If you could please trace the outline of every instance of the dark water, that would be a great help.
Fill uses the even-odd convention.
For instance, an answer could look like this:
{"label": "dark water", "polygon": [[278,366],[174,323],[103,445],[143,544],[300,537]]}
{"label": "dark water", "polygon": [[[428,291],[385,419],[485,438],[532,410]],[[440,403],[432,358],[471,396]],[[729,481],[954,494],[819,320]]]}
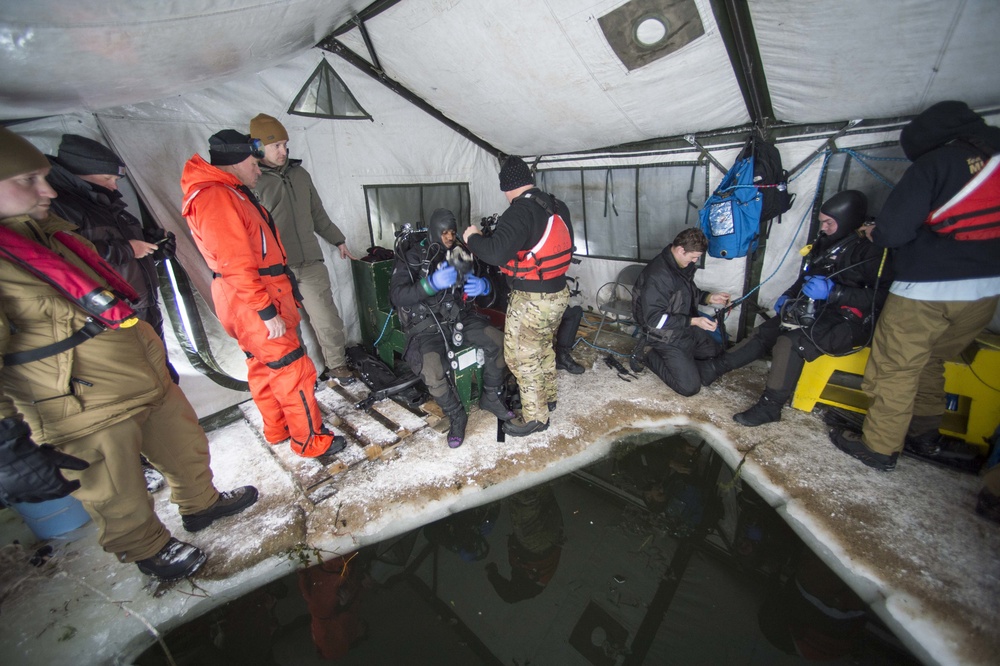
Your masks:
{"label": "dark water", "polygon": [[[917,664],[916,660],[750,488],[738,480],[705,443],[677,437],[621,442],[613,457],[581,471],[330,562],[306,568],[175,630],[165,639],[175,664],[305,666],[324,663],[398,665],[506,664],[511,666],[669,664],[788,664],[821,659],[836,664]],[[153,646],[137,663],[144,665],[169,664],[160,646]]]}

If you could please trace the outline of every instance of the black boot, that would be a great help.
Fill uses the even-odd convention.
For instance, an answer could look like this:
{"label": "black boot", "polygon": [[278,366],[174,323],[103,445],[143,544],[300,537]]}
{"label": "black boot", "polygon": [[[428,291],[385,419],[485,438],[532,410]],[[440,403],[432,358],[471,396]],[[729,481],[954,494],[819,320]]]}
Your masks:
{"label": "black boot", "polygon": [[573,374],[584,374],[585,368],[574,360],[572,356],[570,348],[560,347],[556,347],[556,364],[557,370],[565,370]]}
{"label": "black boot", "polygon": [[466,427],[468,419],[465,409],[459,404],[457,409],[453,409],[446,412],[450,423],[447,437],[447,441],[449,448],[457,448],[461,446],[464,440]]}
{"label": "black boot", "polygon": [[478,403],[480,408],[493,414],[502,421],[508,421],[514,418],[515,414],[504,403],[500,396],[500,386],[492,387],[483,385],[482,394]]}
{"label": "black boot", "polygon": [[702,386],[709,386],[717,379],[733,369],[728,362],[728,358],[725,353],[719,356],[711,359],[699,360],[697,366],[701,381]]}
{"label": "black boot", "polygon": [[733,419],[742,425],[750,427],[754,427],[768,423],[780,421],[781,410],[787,397],[783,398],[771,389],[766,389],[756,404],[743,412],[735,414]]}
{"label": "black boot", "polygon": [[148,558],[135,562],[142,573],[153,577],[162,582],[168,582],[182,579],[192,575],[205,563],[207,556],[203,551],[192,545],[171,537],[165,546],[156,554]]}
{"label": "black boot", "polygon": [[220,492],[217,501],[209,508],[194,514],[182,515],[182,523],[185,530],[189,532],[197,532],[210,526],[215,520],[240,513],[257,501],[258,497],[258,492],[256,488],[248,485],[229,491]]}

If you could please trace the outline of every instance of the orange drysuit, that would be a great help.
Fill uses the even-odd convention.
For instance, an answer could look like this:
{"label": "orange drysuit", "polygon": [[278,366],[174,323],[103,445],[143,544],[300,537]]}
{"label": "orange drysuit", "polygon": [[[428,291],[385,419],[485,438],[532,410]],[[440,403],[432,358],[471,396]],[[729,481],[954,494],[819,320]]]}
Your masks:
{"label": "orange drysuit", "polygon": [[[236,176],[212,166],[196,154],[184,166],[181,182],[184,199],[182,210],[197,246],[214,274],[212,294],[217,316],[225,329],[247,355],[248,381],[251,394],[263,417],[265,438],[273,444],[290,437],[293,452],[305,457],[318,457],[329,448],[334,436],[324,427],[314,393],[316,372],[296,333],[300,318],[287,270],[285,253],[268,214]],[[287,329],[282,337],[270,340],[264,321],[281,316]]]}

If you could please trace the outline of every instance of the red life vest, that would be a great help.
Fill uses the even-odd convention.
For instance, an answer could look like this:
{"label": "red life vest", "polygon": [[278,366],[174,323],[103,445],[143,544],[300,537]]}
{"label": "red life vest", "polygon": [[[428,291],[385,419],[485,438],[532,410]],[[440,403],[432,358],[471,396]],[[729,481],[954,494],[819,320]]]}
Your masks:
{"label": "red life vest", "polygon": [[539,241],[531,249],[519,251],[516,257],[500,268],[501,272],[516,279],[541,281],[562,276],[568,272],[572,259],[573,245],[569,229],[562,217],[538,198],[532,199],[545,209],[549,214],[545,230]]}
{"label": "red life vest", "polygon": [[924,222],[936,233],[949,236],[961,241],[995,239],[1000,238],[1000,153],[990,158],[983,169],[946,203],[931,213]]}
{"label": "red life vest", "polygon": [[75,254],[104,280],[108,286],[103,285],[50,249],[0,224],[0,258],[8,260],[52,287],[89,316],[88,324],[69,338],[35,350],[4,355],[4,363],[14,365],[40,359],[66,350],[105,330],[131,327],[139,321],[133,310],[123,299],[138,300],[139,296],[132,286],[78,236],[64,231],[57,232],[52,236]]}

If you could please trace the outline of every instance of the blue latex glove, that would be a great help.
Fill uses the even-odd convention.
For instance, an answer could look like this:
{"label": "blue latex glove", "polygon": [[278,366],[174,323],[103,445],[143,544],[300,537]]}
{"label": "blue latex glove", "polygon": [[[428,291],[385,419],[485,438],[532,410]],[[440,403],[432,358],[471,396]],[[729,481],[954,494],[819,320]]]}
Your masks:
{"label": "blue latex glove", "polygon": [[786,294],[782,294],[777,300],[774,305],[774,310],[780,314],[783,306],[788,299],[788,297]]}
{"label": "blue latex glove", "polygon": [[437,291],[441,291],[454,285],[457,279],[457,272],[455,268],[444,261],[439,267],[429,278],[431,286]]}
{"label": "blue latex glove", "polygon": [[464,287],[464,292],[467,297],[473,298],[483,295],[489,295],[491,288],[490,284],[487,279],[470,274],[466,279]]}
{"label": "blue latex glove", "polygon": [[812,276],[807,278],[802,290],[803,294],[809,298],[816,300],[827,300],[834,285],[833,281],[826,277],[820,276]]}

